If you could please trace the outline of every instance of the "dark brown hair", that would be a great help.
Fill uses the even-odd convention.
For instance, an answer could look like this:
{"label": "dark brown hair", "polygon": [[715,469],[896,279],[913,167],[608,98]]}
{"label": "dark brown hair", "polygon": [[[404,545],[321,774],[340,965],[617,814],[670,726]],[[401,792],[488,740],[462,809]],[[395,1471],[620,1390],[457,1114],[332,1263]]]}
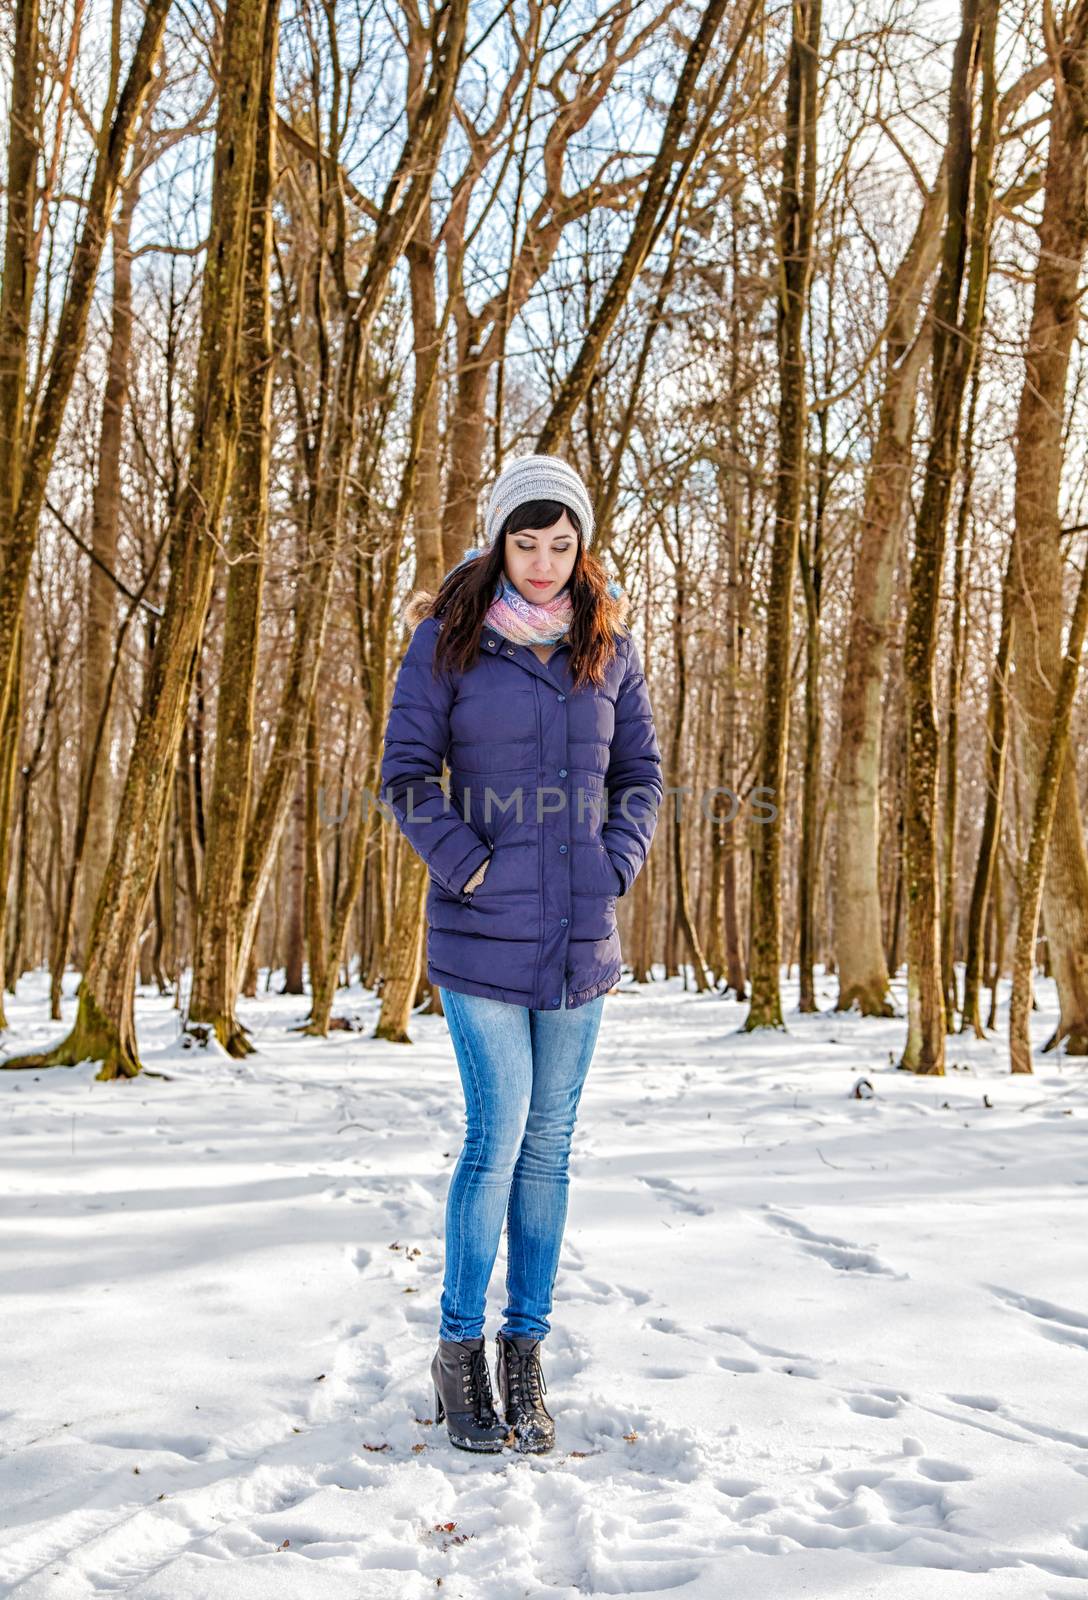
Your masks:
{"label": "dark brown hair", "polygon": [[405,618],[413,629],[427,615],[442,619],[443,625],[435,645],[434,670],[467,671],[476,661],[484,618],[503,573],[506,536],[520,531],[549,529],[565,511],[578,535],[578,547],[568,585],[574,611],[567,639],[571,646],[571,669],[576,690],[591,681],[599,687],[616,650],[614,635],[624,629],[631,602],[625,593],[614,599],[608,592],[608,574],[583,541],[578,515],[555,500],[536,499],[516,507],[505,520],[490,550],[453,568],[445,577],[436,596],[419,589],[410,596],[405,609]]}

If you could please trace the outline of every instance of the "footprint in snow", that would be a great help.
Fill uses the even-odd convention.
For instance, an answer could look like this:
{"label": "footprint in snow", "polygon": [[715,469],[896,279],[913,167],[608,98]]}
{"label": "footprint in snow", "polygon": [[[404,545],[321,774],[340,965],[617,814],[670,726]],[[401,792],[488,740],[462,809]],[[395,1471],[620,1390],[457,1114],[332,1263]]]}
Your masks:
{"label": "footprint in snow", "polygon": [[714,1486],[720,1493],[734,1499],[742,1499],[755,1492],[762,1487],[757,1481],[741,1477],[731,1476],[714,1479]]}
{"label": "footprint in snow", "polygon": [[900,1411],[898,1400],[889,1399],[876,1393],[860,1393],[846,1396],[846,1404],[854,1413],[884,1419],[894,1418]]}
{"label": "footprint in snow", "polygon": [[636,1287],[613,1284],[586,1274],[576,1265],[574,1269],[581,1274],[568,1288],[563,1280],[563,1274],[567,1269],[562,1269],[557,1286],[558,1296],[572,1302],[589,1302],[593,1304],[605,1304],[625,1299],[634,1305],[642,1305],[650,1302],[651,1294]]}
{"label": "footprint in snow", "polygon": [[707,1332],[733,1337],[745,1344],[754,1354],[770,1358],[812,1365],[804,1354],[761,1342],[749,1335],[744,1328],[732,1324],[706,1324]]}
{"label": "footprint in snow", "polygon": [[714,1359],[719,1368],[738,1374],[749,1374],[758,1372],[762,1370],[758,1363],[741,1358],[724,1355],[717,1355]]}
{"label": "footprint in snow", "polygon": [[811,1229],[796,1219],[765,1204],[763,1208],[768,1222],[783,1232],[790,1234],[799,1240],[806,1252],[824,1261],[835,1270],[845,1272],[861,1272],[903,1280],[909,1278],[909,1274],[896,1272],[888,1266],[873,1252],[849,1241],[830,1234],[823,1234]]}
{"label": "footprint in snow", "polygon": [[662,1316],[655,1316],[648,1319],[642,1326],[658,1332],[669,1334],[684,1334],[685,1331],[675,1320]]}
{"label": "footprint in snow", "polygon": [[213,1440],[207,1435],[171,1435],[155,1436],[150,1434],[113,1431],[86,1435],[88,1443],[145,1453],[164,1452],[181,1456],[191,1461],[206,1459],[213,1446]]}
{"label": "footprint in snow", "polygon": [[1003,1402],[995,1396],[948,1393],[947,1398],[954,1403],[968,1408],[990,1412],[999,1412],[1002,1408]]}
{"label": "footprint in snow", "polygon": [[1088,1314],[997,1285],[988,1285],[994,1296],[1009,1306],[1030,1316],[1040,1324],[1035,1331],[1054,1342],[1088,1350]]}
{"label": "footprint in snow", "polygon": [[423,1303],[415,1296],[409,1297],[404,1295],[401,1307],[406,1323],[415,1327],[424,1327],[433,1326],[437,1330],[440,1320],[438,1310],[430,1304]]}
{"label": "footprint in snow", "polygon": [[648,1187],[663,1194],[677,1210],[701,1216],[711,1214],[714,1208],[693,1197],[697,1192],[681,1185],[672,1179],[664,1177],[642,1177],[638,1180]]}

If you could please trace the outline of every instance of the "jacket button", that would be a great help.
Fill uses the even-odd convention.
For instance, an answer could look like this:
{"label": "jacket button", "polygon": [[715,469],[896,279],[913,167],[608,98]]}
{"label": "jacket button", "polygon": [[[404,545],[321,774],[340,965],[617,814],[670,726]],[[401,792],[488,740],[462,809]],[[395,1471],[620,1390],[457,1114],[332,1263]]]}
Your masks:
{"label": "jacket button", "polygon": [[564,702],[567,697],[563,694],[559,694],[557,698],[560,703]]}
{"label": "jacket button", "polygon": [[568,926],[568,918],[564,917],[560,919],[561,923],[561,926]]}
{"label": "jacket button", "polygon": [[567,773],[567,769],[561,767],[558,774],[561,778],[565,778],[568,774]]}
{"label": "jacket button", "polygon": [[555,997],[552,1002],[553,1006],[558,1006],[560,1003],[560,997]]}
{"label": "jacket button", "polygon": [[511,656],[515,653],[513,646],[507,648],[506,653]]}
{"label": "jacket button", "polygon": [[559,849],[560,853],[567,853],[567,846],[564,842],[564,844],[560,844]]}
{"label": "jacket button", "polygon": [[488,640],[487,643],[488,648],[495,648],[495,640]]}

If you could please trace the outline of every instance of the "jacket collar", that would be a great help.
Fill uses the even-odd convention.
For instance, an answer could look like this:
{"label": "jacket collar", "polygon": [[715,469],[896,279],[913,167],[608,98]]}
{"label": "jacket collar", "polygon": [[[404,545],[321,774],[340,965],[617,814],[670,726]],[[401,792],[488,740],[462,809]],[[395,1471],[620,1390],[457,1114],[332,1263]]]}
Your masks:
{"label": "jacket collar", "polygon": [[[557,680],[551,669],[552,656],[546,666],[529,646],[515,643],[485,624],[481,630],[479,646],[481,654],[489,656],[501,656],[540,677],[554,689]],[[559,651],[571,651],[569,641],[563,640],[556,645],[552,655]]]}

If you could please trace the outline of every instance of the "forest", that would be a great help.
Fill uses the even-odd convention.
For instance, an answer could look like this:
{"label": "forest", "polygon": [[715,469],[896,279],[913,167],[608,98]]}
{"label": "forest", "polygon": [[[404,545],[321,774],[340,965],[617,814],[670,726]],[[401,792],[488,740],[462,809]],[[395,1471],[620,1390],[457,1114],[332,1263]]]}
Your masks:
{"label": "forest", "polygon": [[[1083,1206],[1088,1105],[1088,694],[1080,672],[1088,620],[1088,0],[423,0],[0,0],[0,883],[0,1216],[5,1368],[0,1421],[0,1592],[17,1600],[425,1600],[582,1600],[589,1594],[743,1600],[1071,1600],[1088,1586]],[[535,891],[507,892],[503,938],[477,939],[493,867],[459,816],[442,898],[382,787],[384,752],[451,718],[437,691],[420,723],[422,599],[493,543],[492,489],[523,456],[539,457],[586,514],[596,624],[622,607],[628,634],[611,679],[547,696],[552,776],[584,763],[603,794],[661,771],[656,830],[612,854],[599,839],[580,890],[565,835]],[[544,628],[524,589],[528,639],[465,638],[477,770],[510,776],[521,732],[543,753]],[[506,1270],[510,1326],[495,1335],[497,1412],[477,1313]],[[445,988],[428,971],[436,905],[469,954]],[[578,896],[602,920],[556,935],[541,978],[546,911],[566,930]],[[495,1006],[527,973],[545,999]]]}
{"label": "forest", "polygon": [[253,1047],[236,1007],[261,984],[308,997],[311,1036],[337,1027],[337,994],[354,981],[381,997],[376,1038],[408,1041],[411,1017],[440,1007],[422,962],[426,871],[374,799],[391,685],[407,640],[404,596],[436,582],[479,537],[480,495],[507,458],[531,450],[566,454],[593,488],[600,557],[629,595],[662,743],[668,793],[652,854],[621,914],[634,982],[682,975],[684,988],[746,1001],[746,1030],[782,1028],[781,975],[797,972],[801,1012],[818,1009],[817,974],[832,980],[834,1008],[887,1017],[896,973],[907,981],[900,1065],[940,1076],[952,1034],[995,1029],[998,979],[1009,978],[1008,1066],[1029,1073],[1034,979],[1053,978],[1060,1007],[1045,1047],[1075,1056],[1088,1052],[1088,899],[1080,664],[1088,606],[1082,281],[1088,233],[1088,7],[944,7],[682,4],[366,7],[231,0],[223,8],[17,3],[5,10],[8,109],[0,347],[0,855],[5,881],[5,994],[45,971],[55,1023],[67,980],[79,1006],[62,1042],[6,1066],[100,1062],[103,1078],[137,1074],[136,986],[172,995],[182,1029],[241,1058]]}

